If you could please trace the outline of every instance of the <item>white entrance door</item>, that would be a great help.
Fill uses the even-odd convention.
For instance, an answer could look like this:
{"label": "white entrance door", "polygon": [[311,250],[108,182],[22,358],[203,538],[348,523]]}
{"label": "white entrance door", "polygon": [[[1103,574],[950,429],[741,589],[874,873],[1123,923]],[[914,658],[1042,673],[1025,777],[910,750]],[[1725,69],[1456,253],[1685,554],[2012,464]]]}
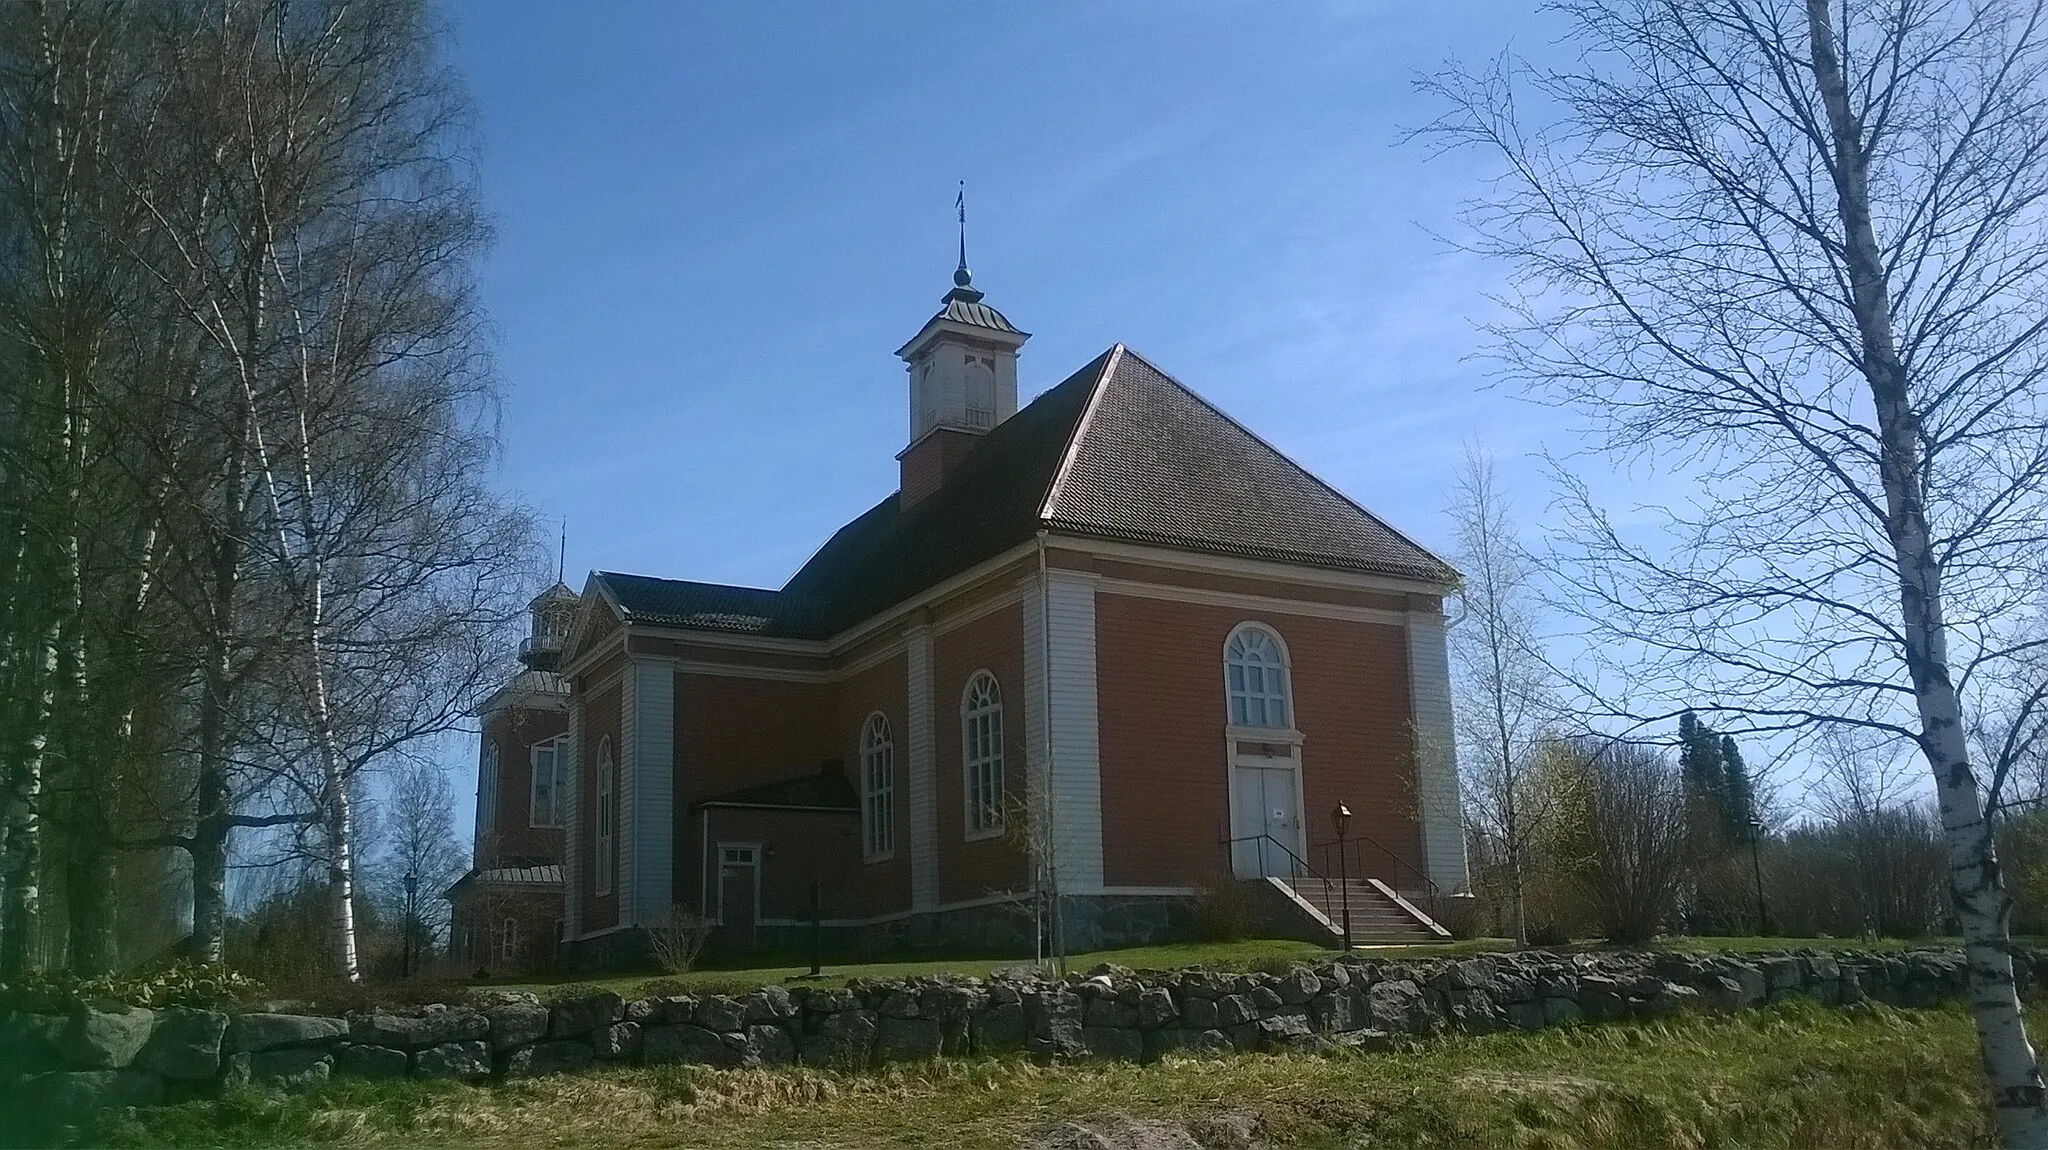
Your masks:
{"label": "white entrance door", "polygon": [[1236,765],[1233,822],[1233,867],[1240,878],[1293,875],[1293,861],[1288,852],[1301,853],[1297,772],[1292,759],[1240,759]]}

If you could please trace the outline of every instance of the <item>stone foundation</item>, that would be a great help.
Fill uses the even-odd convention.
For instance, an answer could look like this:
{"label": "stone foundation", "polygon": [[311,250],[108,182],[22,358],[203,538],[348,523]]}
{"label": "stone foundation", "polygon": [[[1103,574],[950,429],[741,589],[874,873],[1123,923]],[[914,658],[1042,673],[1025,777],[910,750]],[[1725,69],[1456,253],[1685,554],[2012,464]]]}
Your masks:
{"label": "stone foundation", "polygon": [[[824,925],[819,929],[828,961],[922,950],[944,955],[1006,956],[1029,960],[1036,952],[1035,926],[1028,904],[1005,902],[902,917],[858,926]],[[1194,897],[1137,895],[1133,896],[1067,896],[1064,909],[1069,952],[1090,952],[1195,940]],[[623,930],[563,944],[565,970],[588,973],[645,966],[650,962],[644,936],[639,930]],[[812,928],[806,924],[757,926],[757,950],[786,955],[806,955],[812,947]],[[730,956],[715,934],[706,955]],[[1276,919],[1300,931],[1299,920]]]}
{"label": "stone foundation", "polygon": [[[100,1107],[155,1104],[252,1084],[295,1090],[340,1076],[444,1078],[483,1083],[617,1064],[688,1063],[726,1067],[802,1064],[850,1069],[937,1056],[1021,1052],[1042,1057],[1151,1060],[1176,1052],[1204,1055],[1257,1050],[1316,1052],[1387,1048],[1406,1036],[1522,1029],[1695,1010],[1727,1013],[1800,996],[1833,1006],[1873,1000],[1899,1006],[1927,1006],[1965,993],[1961,954],[1947,950],[1885,954],[1803,951],[1741,956],[1621,953],[1560,956],[1539,952],[1402,962],[1356,958],[1279,973],[1138,972],[1108,967],[1055,982],[1022,971],[988,979],[946,977],[856,982],[843,989],[764,987],[742,996],[686,995],[631,1000],[606,992],[546,1003],[528,994],[479,990],[465,1003],[335,1017],[273,1009],[239,1013],[79,1004],[66,1013],[16,1013],[0,1021],[0,1081],[43,1114],[70,1118]],[[2034,974],[2048,976],[2048,952],[2019,954],[2015,964],[2023,989]]]}

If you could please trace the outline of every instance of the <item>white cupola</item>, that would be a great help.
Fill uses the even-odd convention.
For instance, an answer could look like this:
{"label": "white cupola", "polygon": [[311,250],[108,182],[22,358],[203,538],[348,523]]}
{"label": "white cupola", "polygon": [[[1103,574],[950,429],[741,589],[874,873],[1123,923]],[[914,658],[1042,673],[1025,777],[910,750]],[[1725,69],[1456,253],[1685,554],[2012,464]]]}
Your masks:
{"label": "white cupola", "polygon": [[983,293],[971,287],[972,275],[966,264],[963,235],[959,265],[954,274],[954,288],[942,298],[942,308],[896,354],[905,361],[909,377],[910,431],[908,446],[897,456],[902,465],[902,501],[906,506],[935,491],[952,465],[965,455],[972,441],[1015,413],[1018,399],[1017,353],[1029,337],[983,301]]}

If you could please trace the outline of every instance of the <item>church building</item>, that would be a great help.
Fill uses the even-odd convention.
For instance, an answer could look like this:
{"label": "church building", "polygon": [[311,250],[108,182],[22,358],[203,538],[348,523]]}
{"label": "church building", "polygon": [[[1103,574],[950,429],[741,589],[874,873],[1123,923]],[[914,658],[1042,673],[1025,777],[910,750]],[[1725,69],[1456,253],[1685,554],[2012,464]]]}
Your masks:
{"label": "church building", "polygon": [[475,869],[452,893],[463,954],[487,966],[557,960],[581,968],[625,961],[674,913],[712,919],[718,948],[800,947],[817,919],[837,950],[924,945],[1028,955],[1053,931],[1069,953],[1189,937],[1204,899],[1247,895],[1276,928],[1333,942],[1348,919],[1358,942],[1438,936],[1427,907],[1466,886],[1442,605],[1459,577],[1449,565],[1298,465],[1135,351],[1116,344],[1020,408],[1017,358],[1028,338],[973,287],[964,257],[940,308],[896,353],[908,367],[909,420],[898,489],[844,526],[778,590],[601,571],[537,599],[526,670],[485,707]]}

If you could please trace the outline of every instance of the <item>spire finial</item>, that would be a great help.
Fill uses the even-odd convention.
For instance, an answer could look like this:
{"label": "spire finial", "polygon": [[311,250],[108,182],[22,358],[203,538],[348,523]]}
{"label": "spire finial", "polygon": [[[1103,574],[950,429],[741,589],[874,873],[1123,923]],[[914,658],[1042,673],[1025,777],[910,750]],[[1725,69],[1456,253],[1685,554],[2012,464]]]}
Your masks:
{"label": "spire finial", "polygon": [[560,539],[558,549],[558,584],[565,583],[566,535],[566,518],[561,522],[560,531]]}
{"label": "spire finial", "polygon": [[965,252],[965,216],[964,179],[960,181],[956,202],[959,227],[959,262],[954,275],[954,282],[957,287],[965,288],[971,284],[972,274],[968,267]]}

